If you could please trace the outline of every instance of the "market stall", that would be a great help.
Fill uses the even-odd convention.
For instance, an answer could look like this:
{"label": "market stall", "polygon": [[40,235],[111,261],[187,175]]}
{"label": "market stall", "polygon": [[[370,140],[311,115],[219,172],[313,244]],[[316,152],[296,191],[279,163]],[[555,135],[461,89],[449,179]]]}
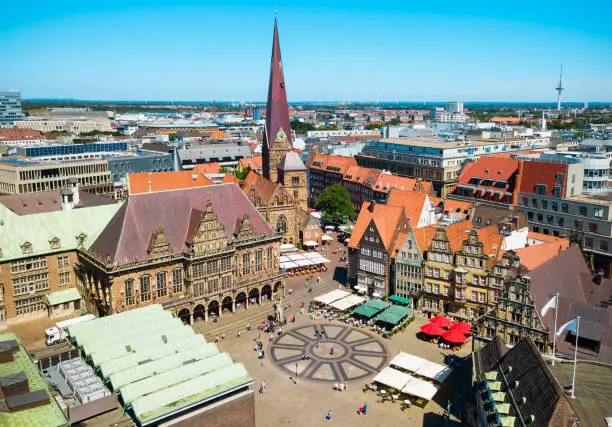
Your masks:
{"label": "market stall", "polygon": [[357,295],[349,295],[345,297],[330,304],[334,309],[344,312],[352,308],[365,302],[365,298],[361,297]]}

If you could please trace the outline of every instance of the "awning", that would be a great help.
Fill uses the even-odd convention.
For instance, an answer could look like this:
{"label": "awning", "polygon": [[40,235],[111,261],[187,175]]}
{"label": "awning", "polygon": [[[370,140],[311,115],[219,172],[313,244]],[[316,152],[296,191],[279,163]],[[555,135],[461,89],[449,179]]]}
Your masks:
{"label": "awning", "polygon": [[362,293],[362,294],[367,292],[367,286],[363,285],[356,285],[354,288],[357,292]]}
{"label": "awning", "polygon": [[396,305],[392,305],[377,316],[375,320],[389,324],[394,325],[398,324],[398,323],[409,315],[411,311],[410,309],[403,306]]}
{"label": "awning", "polygon": [[336,289],[332,291],[322,295],[318,296],[313,299],[314,301],[322,303],[328,305],[335,301],[339,300],[346,297],[351,294],[344,290],[340,289]]}
{"label": "awning", "polygon": [[312,265],[311,261],[310,260],[302,259],[301,260],[297,260],[293,261],[298,267],[302,267]]}
{"label": "awning", "polygon": [[452,371],[452,368],[424,359],[423,362],[415,372],[415,374],[420,376],[434,380],[441,383],[449,376]]}
{"label": "awning", "polygon": [[288,254],[287,257],[290,260],[296,262],[294,261],[304,260],[306,259],[305,255],[301,253],[299,253],[295,252],[297,253]]}
{"label": "awning", "polygon": [[282,244],[281,243],[280,248],[281,253],[290,252],[296,252],[297,250],[297,249],[294,245],[290,244]]}
{"label": "awning", "polygon": [[48,306],[54,306],[74,301],[82,299],[79,291],[75,288],[66,289],[61,291],[52,292],[46,295],[47,301]]}
{"label": "awning", "polygon": [[357,295],[350,295],[346,297],[329,304],[334,308],[340,311],[345,311],[356,306],[362,304],[366,299]]}
{"label": "awning", "polygon": [[329,260],[323,257],[319,256],[320,257],[317,257],[309,259],[309,260],[313,265],[317,265],[331,262]]}
{"label": "awning", "polygon": [[381,300],[373,299],[363,304],[352,311],[353,314],[357,314],[365,317],[369,319],[373,317],[387,307],[387,303]]}
{"label": "awning", "polygon": [[307,247],[314,247],[318,246],[318,243],[314,241],[311,240],[303,242],[305,243],[302,244]]}
{"label": "awning", "polygon": [[375,376],[373,380],[378,383],[391,387],[399,391],[410,381],[415,378],[407,374],[392,368],[386,366],[379,374]]}
{"label": "awning", "polygon": [[280,261],[281,263],[286,262],[287,262],[291,261],[289,257],[282,255],[280,257]]}
{"label": "awning", "polygon": [[415,372],[423,363],[425,359],[414,355],[403,352],[401,352],[391,360],[390,365],[396,366],[400,368],[404,369],[408,371]]}
{"label": "awning", "polygon": [[401,297],[397,295],[393,295],[389,297],[389,300],[402,304],[407,305],[411,304],[410,303],[410,299],[408,298]]}
{"label": "awning", "polygon": [[417,378],[411,377],[411,380],[401,389],[402,393],[409,394],[409,395],[418,397],[423,399],[430,400],[434,397],[438,390],[437,386],[431,383],[422,380]]}
{"label": "awning", "polygon": [[297,264],[291,261],[286,261],[288,262],[281,262],[280,265],[280,269],[286,269],[297,268],[298,266]]}
{"label": "awning", "polygon": [[332,241],[334,240],[333,237],[326,234],[322,236],[322,240],[325,241]]}
{"label": "awning", "polygon": [[382,296],[383,296],[381,292],[376,291],[372,293],[372,296],[376,298],[382,298]]}

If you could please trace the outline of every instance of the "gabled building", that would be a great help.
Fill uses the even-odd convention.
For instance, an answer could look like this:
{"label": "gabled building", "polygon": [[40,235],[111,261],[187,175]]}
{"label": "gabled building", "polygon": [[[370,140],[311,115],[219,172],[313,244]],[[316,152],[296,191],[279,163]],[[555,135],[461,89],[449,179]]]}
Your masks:
{"label": "gabled building", "polygon": [[356,286],[357,290],[375,298],[382,298],[392,295],[392,266],[395,247],[400,234],[409,231],[410,224],[404,212],[404,208],[365,202],[356,223],[348,245],[349,251],[349,268],[348,277]]}
{"label": "gabled building", "polygon": [[187,322],[196,317],[207,319],[210,313],[221,316],[224,311],[234,311],[237,305],[248,306],[248,299],[259,300],[262,295],[269,299],[283,287],[283,276],[279,269],[279,247],[282,235],[275,232],[236,184],[222,184],[208,187],[130,195],[90,248],[79,253],[78,276],[79,288],[90,312],[105,315],[158,303]]}
{"label": "gabled building", "polygon": [[80,312],[83,307],[81,296],[78,291],[74,266],[77,260],[77,250],[89,248],[122,205],[109,199],[81,191],[76,183],[71,183],[72,188],[63,190],[22,195],[0,196],[0,328],[13,322],[47,316],[51,318]]}

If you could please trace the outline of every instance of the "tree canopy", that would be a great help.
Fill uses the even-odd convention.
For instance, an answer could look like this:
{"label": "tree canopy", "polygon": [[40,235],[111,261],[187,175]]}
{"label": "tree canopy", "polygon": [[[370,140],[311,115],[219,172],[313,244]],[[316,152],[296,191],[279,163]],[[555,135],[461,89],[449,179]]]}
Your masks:
{"label": "tree canopy", "polygon": [[349,219],[355,219],[356,214],[348,192],[344,187],[339,184],[334,184],[334,185],[326,187],[319,198],[316,203],[316,208],[323,213],[327,220],[337,223],[342,223]]}
{"label": "tree canopy", "polygon": [[246,167],[241,169],[240,168],[236,168],[234,171],[234,176],[240,180],[245,180],[248,175],[250,171],[250,167]]}

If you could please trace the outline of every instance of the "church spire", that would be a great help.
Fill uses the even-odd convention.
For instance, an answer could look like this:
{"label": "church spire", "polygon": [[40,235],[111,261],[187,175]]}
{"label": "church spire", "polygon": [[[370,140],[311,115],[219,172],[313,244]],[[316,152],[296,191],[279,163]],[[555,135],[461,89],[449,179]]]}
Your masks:
{"label": "church spire", "polygon": [[274,181],[276,176],[276,167],[281,159],[273,152],[281,150],[285,152],[292,150],[292,141],[286,92],[282,63],[280,46],[277,22],[275,18],[268,94],[265,132],[264,145],[263,143],[264,176]]}

